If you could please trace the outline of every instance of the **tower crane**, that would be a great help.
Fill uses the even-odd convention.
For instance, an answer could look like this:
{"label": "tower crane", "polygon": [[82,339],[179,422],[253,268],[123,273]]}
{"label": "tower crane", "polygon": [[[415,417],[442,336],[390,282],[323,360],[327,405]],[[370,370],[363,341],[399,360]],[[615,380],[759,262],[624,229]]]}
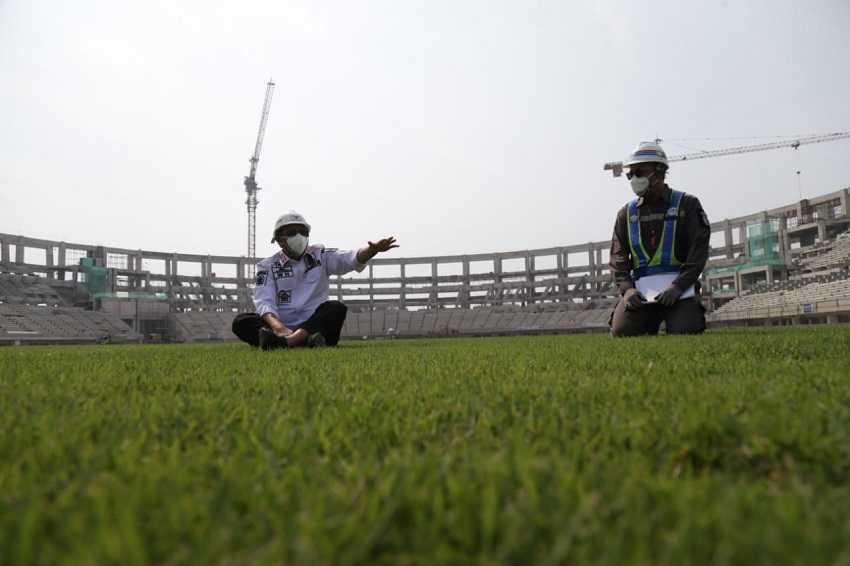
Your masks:
{"label": "tower crane", "polygon": [[248,217],[248,246],[247,255],[249,264],[248,269],[248,279],[253,281],[255,274],[256,242],[256,211],[258,203],[257,192],[260,188],[256,182],[256,174],[274,89],[275,83],[270,78],[267,85],[260,123],[254,150],[250,160],[250,174],[244,178],[244,185],[247,196],[246,201]]}
{"label": "tower crane", "polygon": [[[691,153],[668,157],[668,162],[700,159],[770,150],[789,147],[796,150],[802,145],[821,143],[850,138],[850,132],[836,132],[828,134],[805,136],[790,140],[753,145],[732,147],[728,148]],[[623,161],[605,163],[603,170],[611,170],[615,178],[621,176],[623,169]],[[659,138],[656,142],[664,141]]]}

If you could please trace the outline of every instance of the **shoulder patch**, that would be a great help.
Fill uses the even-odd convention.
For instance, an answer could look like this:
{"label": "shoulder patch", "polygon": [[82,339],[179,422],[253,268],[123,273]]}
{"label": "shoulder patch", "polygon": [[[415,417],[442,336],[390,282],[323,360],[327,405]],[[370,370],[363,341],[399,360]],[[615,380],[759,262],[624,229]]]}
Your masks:
{"label": "shoulder patch", "polygon": [[267,278],[268,272],[269,271],[259,271],[256,273],[256,277],[255,282],[256,286],[263,286],[265,283]]}

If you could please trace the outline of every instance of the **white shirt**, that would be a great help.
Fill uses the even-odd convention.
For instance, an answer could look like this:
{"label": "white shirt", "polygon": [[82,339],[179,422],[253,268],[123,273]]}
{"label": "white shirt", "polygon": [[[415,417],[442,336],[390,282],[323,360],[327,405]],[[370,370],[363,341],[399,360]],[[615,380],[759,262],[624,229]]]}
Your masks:
{"label": "white shirt", "polygon": [[273,313],[288,327],[293,329],[306,321],[315,311],[318,306],[329,299],[329,275],[340,275],[355,270],[360,272],[366,267],[357,260],[357,250],[338,250],[318,245],[310,245],[299,260],[291,259],[282,251],[259,262],[256,267],[256,277],[254,295],[254,302],[257,315],[261,317],[267,313]]}

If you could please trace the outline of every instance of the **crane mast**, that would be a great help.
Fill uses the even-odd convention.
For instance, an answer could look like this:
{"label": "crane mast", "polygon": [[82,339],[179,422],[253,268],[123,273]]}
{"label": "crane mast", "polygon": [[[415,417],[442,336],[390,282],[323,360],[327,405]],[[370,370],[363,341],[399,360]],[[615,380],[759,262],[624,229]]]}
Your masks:
{"label": "crane mast", "polygon": [[272,99],[275,83],[270,79],[267,85],[260,123],[254,150],[250,160],[250,173],[244,179],[245,190],[247,195],[246,202],[248,218],[248,244],[247,248],[248,266],[248,278],[253,281],[255,274],[256,246],[256,211],[258,203],[257,192],[260,188],[256,182],[256,174]]}
{"label": "crane mast", "polygon": [[[668,162],[692,160],[763,151],[789,147],[797,150],[801,145],[814,144],[850,138],[850,132],[836,132],[834,133],[802,137],[792,140],[726,148],[673,156],[668,158]],[[611,170],[615,178],[621,176],[623,169],[623,161],[605,163],[603,170]],[[656,142],[664,141],[660,139]]]}

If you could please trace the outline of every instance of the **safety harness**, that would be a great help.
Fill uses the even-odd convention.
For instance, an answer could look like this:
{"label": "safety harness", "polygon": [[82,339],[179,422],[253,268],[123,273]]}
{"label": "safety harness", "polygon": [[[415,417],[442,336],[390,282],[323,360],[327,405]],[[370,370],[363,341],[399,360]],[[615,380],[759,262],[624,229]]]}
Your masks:
{"label": "safety harness", "polygon": [[651,259],[643,244],[640,229],[640,219],[638,213],[638,199],[633,200],[628,206],[629,242],[633,264],[632,277],[635,281],[645,276],[667,273],[679,273],[681,263],[675,255],[675,237],[680,205],[684,192],[672,190],[670,206],[665,213],[663,230],[660,244]]}

